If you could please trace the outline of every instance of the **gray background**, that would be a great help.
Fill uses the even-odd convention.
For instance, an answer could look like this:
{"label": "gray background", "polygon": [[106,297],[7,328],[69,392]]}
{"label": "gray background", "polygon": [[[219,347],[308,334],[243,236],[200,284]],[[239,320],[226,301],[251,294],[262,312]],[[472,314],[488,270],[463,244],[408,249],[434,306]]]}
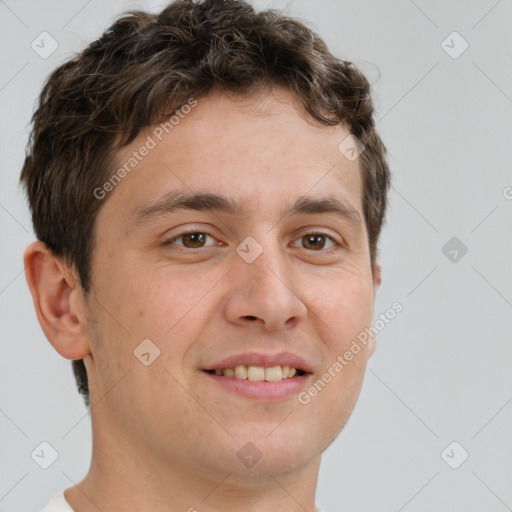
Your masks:
{"label": "gray background", "polygon": [[[327,511],[512,511],[512,375],[511,366],[512,282],[510,275],[512,257],[512,188],[511,162],[512,120],[512,4],[509,0],[455,1],[319,1],[295,0],[291,2],[255,2],[256,7],[273,6],[312,23],[337,55],[359,65],[374,84],[378,127],[389,150],[393,178],[388,221],[381,241],[383,280],[376,303],[376,316],[398,300],[405,308],[378,336],[378,348],[371,360],[359,402],[343,433],[324,455],[316,498]],[[1,349],[0,366],[0,511],[38,511],[57,490],[71,486],[87,473],[91,452],[90,420],[75,387],[70,362],[58,356],[44,336],[36,319],[23,271],[22,250],[34,239],[28,209],[17,182],[24,155],[28,121],[45,75],[103,31],[121,11],[138,6],[155,11],[164,2],[36,1],[0,0],[1,65],[0,92],[1,129],[0,224],[1,251],[0,280]],[[44,471],[29,456],[42,441],[48,441],[60,454],[56,462]],[[43,31],[48,31],[59,43],[57,51],[44,60],[29,45]],[[458,58],[451,58],[440,44],[455,30],[470,44]],[[441,251],[453,236],[469,249],[454,262]],[[463,448],[470,456],[457,470],[450,467],[440,455],[453,440],[463,446],[447,453],[452,464],[458,462]],[[462,40],[451,37],[447,41],[452,53],[460,51]]]}

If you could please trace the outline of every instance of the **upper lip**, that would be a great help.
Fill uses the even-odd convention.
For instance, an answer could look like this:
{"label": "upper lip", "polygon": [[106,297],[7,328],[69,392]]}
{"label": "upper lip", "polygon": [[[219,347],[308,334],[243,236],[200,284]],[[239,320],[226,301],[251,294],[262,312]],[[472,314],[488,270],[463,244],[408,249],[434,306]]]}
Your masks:
{"label": "upper lip", "polygon": [[304,359],[290,352],[281,352],[274,354],[269,354],[254,352],[249,352],[230,356],[203,369],[208,370],[214,370],[228,368],[233,368],[239,365],[269,367],[281,365],[282,366],[286,365],[305,372],[312,373],[312,370]]}

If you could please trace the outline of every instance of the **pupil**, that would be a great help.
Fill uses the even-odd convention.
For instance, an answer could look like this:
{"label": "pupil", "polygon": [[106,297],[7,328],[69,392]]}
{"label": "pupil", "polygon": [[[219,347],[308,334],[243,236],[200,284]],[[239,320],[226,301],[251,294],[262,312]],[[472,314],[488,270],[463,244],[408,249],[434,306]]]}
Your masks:
{"label": "pupil", "polygon": [[324,245],[323,235],[319,234],[314,234],[316,235],[310,235],[306,238],[308,239],[307,243],[312,245],[314,247],[318,248],[322,248]]}
{"label": "pupil", "polygon": [[184,239],[192,244],[201,245],[201,243],[204,243],[204,234],[202,233],[189,233],[184,235]]}

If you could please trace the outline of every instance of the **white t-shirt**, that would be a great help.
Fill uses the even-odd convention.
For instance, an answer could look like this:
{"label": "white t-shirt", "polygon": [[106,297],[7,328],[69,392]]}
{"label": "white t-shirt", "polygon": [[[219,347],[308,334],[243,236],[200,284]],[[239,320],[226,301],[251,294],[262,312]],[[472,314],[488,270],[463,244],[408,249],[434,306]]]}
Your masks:
{"label": "white t-shirt", "polygon": [[[74,511],[65,499],[64,494],[64,490],[61,490],[54,495],[50,501],[40,512],[74,512]],[[316,504],[316,512],[324,512]]]}
{"label": "white t-shirt", "polygon": [[74,511],[65,499],[64,494],[64,490],[61,490],[54,495],[50,501],[40,512],[74,512]]}

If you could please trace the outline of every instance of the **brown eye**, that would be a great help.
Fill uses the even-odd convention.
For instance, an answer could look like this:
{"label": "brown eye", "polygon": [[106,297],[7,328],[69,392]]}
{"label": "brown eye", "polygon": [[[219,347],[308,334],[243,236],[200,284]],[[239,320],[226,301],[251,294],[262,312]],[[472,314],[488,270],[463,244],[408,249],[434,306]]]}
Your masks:
{"label": "brown eye", "polygon": [[303,236],[301,238],[303,245],[306,249],[316,250],[320,250],[324,249],[327,241],[329,240],[335,244],[334,240],[330,236],[320,233],[312,233]]}
{"label": "brown eye", "polygon": [[[202,232],[186,232],[188,233],[183,233],[167,241],[166,241],[164,245],[176,245],[187,248],[192,249],[205,247],[206,243],[208,237],[213,240],[212,236],[206,233]],[[177,242],[181,241],[181,243]]]}
{"label": "brown eye", "polygon": [[317,234],[309,234],[302,237],[303,242],[305,247],[311,249],[321,249],[324,247],[325,243],[325,238],[323,235]]}
{"label": "brown eye", "polygon": [[204,245],[206,237],[204,233],[196,232],[198,233],[189,233],[182,235],[183,243],[185,247],[189,247],[194,248],[201,247]]}

